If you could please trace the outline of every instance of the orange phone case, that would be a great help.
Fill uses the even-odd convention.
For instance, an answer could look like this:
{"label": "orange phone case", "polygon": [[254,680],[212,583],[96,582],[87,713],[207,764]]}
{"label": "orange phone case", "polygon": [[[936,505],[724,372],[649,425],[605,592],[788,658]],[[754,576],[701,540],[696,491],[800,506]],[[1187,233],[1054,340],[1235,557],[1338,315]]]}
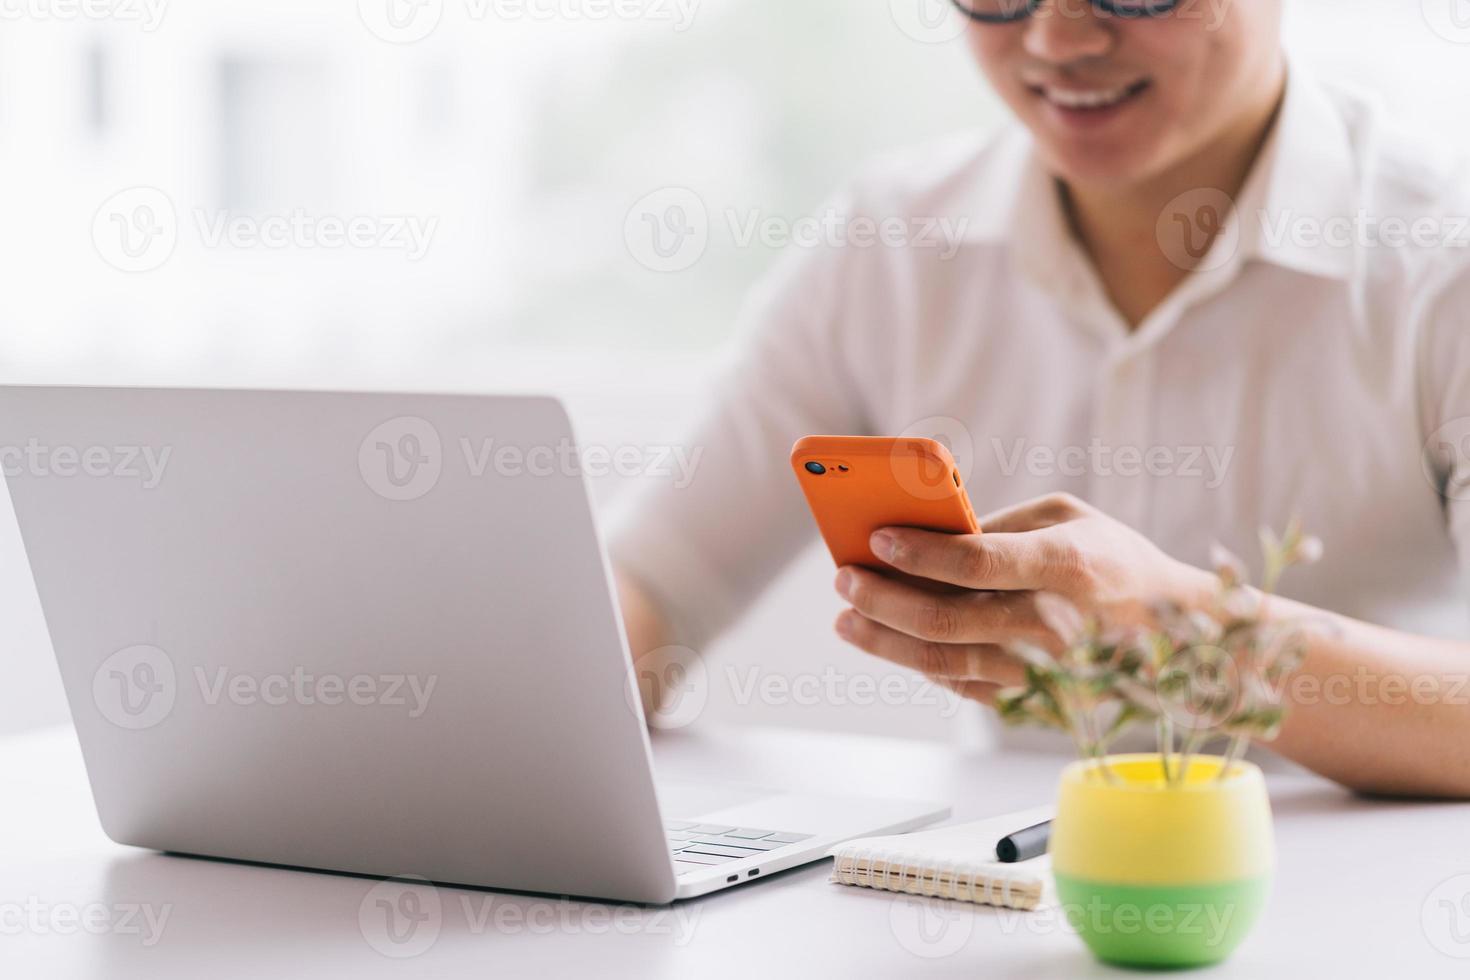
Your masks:
{"label": "orange phone case", "polygon": [[931,439],[821,436],[809,436],[798,441],[792,449],[791,464],[827,546],[838,566],[853,564],[891,572],[893,568],[877,558],[868,546],[871,533],[884,526],[905,526],[958,534],[981,532],[952,455],[943,445]]}

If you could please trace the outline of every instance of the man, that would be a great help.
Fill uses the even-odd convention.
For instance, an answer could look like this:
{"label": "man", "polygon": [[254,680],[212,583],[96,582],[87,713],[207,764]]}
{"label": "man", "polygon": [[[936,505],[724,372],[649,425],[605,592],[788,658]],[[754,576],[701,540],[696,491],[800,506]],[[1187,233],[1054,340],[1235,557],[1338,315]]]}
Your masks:
{"label": "man", "polygon": [[[923,248],[830,248],[797,256],[754,299],[748,347],[692,440],[706,451],[694,485],[645,496],[615,537],[614,550],[634,655],[670,642],[699,647],[729,622],[814,533],[785,461],[791,444],[806,433],[944,435],[974,445],[968,487],[986,533],[962,538],[899,529],[877,533],[873,548],[899,568],[967,589],[942,598],[858,568],[840,569],[835,585],[851,606],[835,626],[857,648],[935,677],[984,705],[1019,673],[1003,647],[1045,637],[1033,596],[1048,590],[1101,613],[1162,598],[1197,607],[1212,591],[1207,556],[1212,541],[1252,556],[1259,526],[1283,527],[1294,515],[1325,542],[1326,560],[1294,574],[1272,616],[1328,620],[1312,639],[1277,751],[1352,788],[1373,792],[1470,797],[1470,594],[1456,561],[1470,568],[1470,277],[1464,250],[1448,240],[1464,230],[1466,171],[1390,128],[1365,102],[1321,85],[1280,51],[1281,0],[1235,0],[1215,23],[1171,2],[960,0],[974,57],[1021,125],[982,145],[956,140],[888,161],[861,179],[840,206],[854,216],[946,219],[966,230],[957,253]],[[1343,235],[1344,224],[1367,213],[1375,224]]]}

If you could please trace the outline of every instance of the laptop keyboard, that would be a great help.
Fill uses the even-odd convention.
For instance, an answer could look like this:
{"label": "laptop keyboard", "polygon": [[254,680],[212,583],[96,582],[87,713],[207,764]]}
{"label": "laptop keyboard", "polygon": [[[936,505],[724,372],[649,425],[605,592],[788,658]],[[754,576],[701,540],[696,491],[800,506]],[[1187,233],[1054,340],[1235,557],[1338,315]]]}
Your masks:
{"label": "laptop keyboard", "polygon": [[679,821],[673,821],[665,825],[666,835],[674,860],[676,873],[681,875],[706,870],[710,867],[754,857],[811,839],[813,835]]}

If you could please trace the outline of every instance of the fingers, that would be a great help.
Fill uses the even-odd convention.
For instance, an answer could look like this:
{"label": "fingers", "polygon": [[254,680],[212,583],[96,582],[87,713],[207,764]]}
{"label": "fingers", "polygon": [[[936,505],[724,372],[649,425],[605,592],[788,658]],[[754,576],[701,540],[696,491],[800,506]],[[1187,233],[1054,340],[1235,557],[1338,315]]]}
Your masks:
{"label": "fingers", "polygon": [[1045,636],[1045,630],[1029,595],[1018,593],[984,593],[970,592],[952,595],[938,594],[887,578],[866,569],[846,566],[839,571],[836,584],[838,592],[864,617],[920,640],[936,643],[1006,643],[1021,639],[1036,640]]}
{"label": "fingers", "polygon": [[875,555],[899,570],[924,578],[978,590],[1039,590],[1052,588],[1059,561],[1059,541],[1042,531],[1018,533],[1003,532],[974,535],[954,535],[909,528],[890,527],[878,530],[871,536],[870,545]]}
{"label": "fingers", "polygon": [[958,696],[975,701],[987,707],[994,707],[996,697],[1005,685],[979,681],[957,681],[940,677],[930,677],[932,682],[949,690]]}
{"label": "fingers", "polygon": [[1055,493],[1023,502],[994,512],[979,519],[978,523],[985,532],[999,532],[1016,533],[1041,529],[1074,519],[1088,512],[1089,505],[1072,495],[1064,493]]}
{"label": "fingers", "polygon": [[869,619],[853,610],[846,610],[838,617],[836,628],[839,635],[858,648],[905,668],[919,672],[963,696],[969,697],[955,685],[1007,686],[1020,683],[1024,678],[1024,669],[1000,647],[992,644],[943,644],[920,640]]}

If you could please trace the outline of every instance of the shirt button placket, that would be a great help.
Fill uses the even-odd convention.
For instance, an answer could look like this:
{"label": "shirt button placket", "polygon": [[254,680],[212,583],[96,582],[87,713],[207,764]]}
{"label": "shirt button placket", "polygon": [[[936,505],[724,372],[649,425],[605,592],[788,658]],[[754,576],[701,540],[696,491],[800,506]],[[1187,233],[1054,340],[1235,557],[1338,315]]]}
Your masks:
{"label": "shirt button placket", "polygon": [[1107,362],[1098,386],[1093,444],[1086,448],[1091,502],[1106,513],[1145,533],[1152,500],[1152,479],[1146,468],[1152,430],[1150,414],[1153,388],[1153,357],[1148,351],[1118,354]]}

